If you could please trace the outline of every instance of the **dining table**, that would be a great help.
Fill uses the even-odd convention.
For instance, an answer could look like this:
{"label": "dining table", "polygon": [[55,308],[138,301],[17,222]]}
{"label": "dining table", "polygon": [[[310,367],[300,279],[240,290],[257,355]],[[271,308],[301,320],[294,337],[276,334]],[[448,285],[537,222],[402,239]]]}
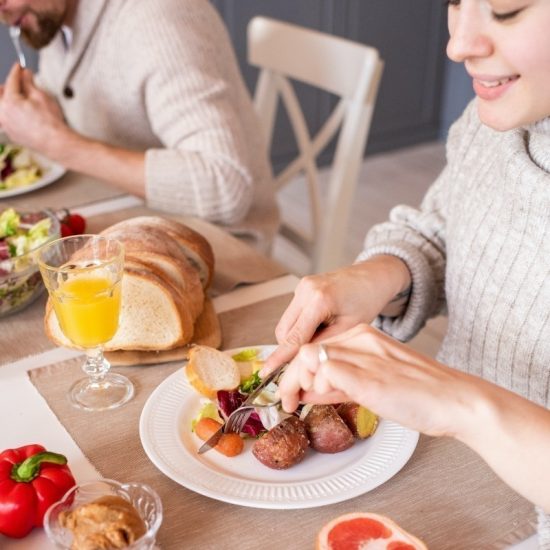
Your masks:
{"label": "dining table", "polygon": [[[280,497],[276,508],[232,500],[212,492],[207,496],[166,475],[150,460],[140,435],[140,417],[157,388],[184,377],[186,360],[112,367],[133,381],[136,395],[121,408],[93,413],[72,408],[66,396],[71,383],[79,377],[82,351],[57,347],[45,336],[43,322],[46,297],[45,293],[26,308],[0,320],[0,451],[33,443],[43,444],[47,449],[65,455],[77,482],[102,478],[149,484],[159,495],[163,504],[163,520],[155,543],[161,549],[234,549],[295,550],[315,548],[316,535],[324,524],[341,515],[356,512],[370,512],[388,516],[435,550],[484,549],[536,549],[536,518],[532,505],[501,481],[473,451],[453,438],[420,436],[409,459],[384,482],[365,491],[356,491],[347,498],[307,499],[307,504],[291,501],[285,506],[285,490],[292,494],[292,483],[285,483],[285,472],[281,472]],[[0,201],[0,209],[8,204],[20,209],[67,208],[86,217],[89,232],[97,232],[121,220],[140,215],[169,216],[193,227],[210,241],[215,255],[215,273],[210,296],[221,327],[221,350],[275,344],[275,325],[292,297],[298,278],[278,263],[258,252],[220,227],[195,218],[159,212],[147,207],[142,199],[119,191],[107,183],[68,171],[61,179],[43,188]],[[1,550],[28,550],[53,548],[43,529],[35,528],[25,539],[12,539],[0,535]],[[278,489],[277,475],[269,470],[270,486]],[[304,475],[315,477],[304,462]],[[337,460],[329,454],[322,456],[323,461]]]}

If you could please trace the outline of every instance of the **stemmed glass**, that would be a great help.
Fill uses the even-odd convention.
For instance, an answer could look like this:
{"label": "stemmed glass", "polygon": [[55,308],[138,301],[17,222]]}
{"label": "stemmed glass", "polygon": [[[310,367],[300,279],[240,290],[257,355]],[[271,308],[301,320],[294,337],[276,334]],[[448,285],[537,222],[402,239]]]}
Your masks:
{"label": "stemmed glass", "polygon": [[69,390],[69,399],[74,406],[87,410],[95,411],[115,408],[127,402],[133,395],[134,389],[130,380],[124,376],[109,372],[110,365],[103,355],[103,345],[113,338],[117,330],[121,303],[121,281],[123,272],[124,252],[121,243],[113,239],[97,235],[77,235],[59,239],[43,246],[37,253],[37,261],[48,292],[62,333],[76,347],[85,350],[87,358],[82,368],[88,377],[77,381]]}

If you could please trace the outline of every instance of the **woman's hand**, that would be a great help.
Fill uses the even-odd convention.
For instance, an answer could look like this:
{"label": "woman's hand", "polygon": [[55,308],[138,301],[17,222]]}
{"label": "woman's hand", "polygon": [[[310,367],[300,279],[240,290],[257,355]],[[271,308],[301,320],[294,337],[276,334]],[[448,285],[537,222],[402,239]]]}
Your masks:
{"label": "woman's hand", "polygon": [[302,347],[287,369],[279,385],[283,408],[293,412],[299,401],[310,403],[331,403],[353,401],[365,406],[385,419],[392,420],[410,428],[432,436],[451,436],[461,441],[478,453],[501,478],[520,494],[550,513],[550,470],[547,465],[550,454],[550,411],[516,394],[494,384],[451,368],[412,350],[369,326],[363,324],[323,343],[329,359],[321,362],[319,358],[319,345],[309,344]]}
{"label": "woman's hand", "polygon": [[392,420],[410,428],[431,435],[446,435],[463,437],[462,432],[474,427],[479,385],[487,384],[481,380],[450,368],[409,348],[367,325],[363,324],[324,342],[329,359],[321,363],[319,359],[319,346],[314,344],[303,346],[298,354],[288,367],[279,387],[284,409],[288,411],[294,410],[300,401],[310,403],[335,403],[345,401],[352,401],[362,404],[384,418]]}
{"label": "woman's hand", "polygon": [[338,334],[360,323],[370,323],[397,294],[410,286],[410,275],[406,266],[398,257],[381,255],[357,264],[324,274],[304,277],[297,286],[293,299],[278,323],[275,332],[279,347],[268,359],[262,373],[267,373],[294,357],[301,345]]}

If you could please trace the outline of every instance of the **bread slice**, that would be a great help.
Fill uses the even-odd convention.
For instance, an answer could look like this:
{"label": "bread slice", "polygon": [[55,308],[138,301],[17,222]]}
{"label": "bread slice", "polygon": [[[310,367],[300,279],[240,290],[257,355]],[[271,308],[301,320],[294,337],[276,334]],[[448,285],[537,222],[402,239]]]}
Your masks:
{"label": "bread slice", "polygon": [[[122,280],[122,294],[119,327],[114,337],[104,347],[105,351],[124,350],[164,350],[176,348],[191,341],[194,329],[194,319],[180,296],[176,293],[151,271],[126,268]],[[50,302],[46,308],[45,325],[46,334],[55,344],[67,347],[75,347],[62,333]]]}
{"label": "bread slice", "polygon": [[160,231],[175,241],[189,262],[198,272],[203,288],[208,288],[212,280],[214,272],[214,256],[210,243],[199,233],[187,226],[174,220],[155,216],[139,216],[122,221],[110,227],[109,231],[116,231],[121,229],[127,231],[133,228],[145,229],[148,233],[153,232]]}
{"label": "bread slice", "polygon": [[202,314],[196,322],[193,335],[193,343],[168,350],[139,351],[135,350],[119,350],[105,353],[107,360],[114,366],[143,365],[157,364],[176,361],[188,360],[190,350],[197,344],[218,348],[222,342],[221,328],[219,320],[212,303],[210,299],[206,299]]}
{"label": "bread slice", "polygon": [[193,346],[189,353],[189,361],[186,368],[186,373],[189,383],[201,394],[211,399],[216,397],[217,391],[222,390],[234,390],[240,385],[240,373],[236,362],[228,355],[214,348],[203,346]]}
{"label": "bread slice", "polygon": [[144,228],[140,226],[122,226],[123,222],[102,231],[102,234],[118,240],[124,245],[125,257],[129,260],[136,260],[150,264],[159,270],[164,272],[174,286],[187,296],[192,313],[196,319],[202,310],[204,301],[204,293],[198,272],[192,267],[176,242],[161,231],[154,228]]}

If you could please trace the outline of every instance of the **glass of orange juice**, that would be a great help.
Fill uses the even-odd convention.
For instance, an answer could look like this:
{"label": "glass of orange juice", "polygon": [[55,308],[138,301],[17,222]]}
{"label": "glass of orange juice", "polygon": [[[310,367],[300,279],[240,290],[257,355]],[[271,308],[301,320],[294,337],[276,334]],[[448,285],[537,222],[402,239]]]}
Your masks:
{"label": "glass of orange juice", "polygon": [[69,398],[73,405],[82,409],[95,411],[115,408],[127,402],[133,396],[134,388],[130,380],[120,374],[109,372],[110,366],[103,353],[103,346],[112,339],[117,331],[121,304],[121,284],[124,262],[123,246],[118,241],[98,235],[77,235],[56,240],[42,247],[37,253],[37,259],[61,332],[73,346],[85,351],[87,356],[83,369],[87,377],[77,381],[70,389]]}

